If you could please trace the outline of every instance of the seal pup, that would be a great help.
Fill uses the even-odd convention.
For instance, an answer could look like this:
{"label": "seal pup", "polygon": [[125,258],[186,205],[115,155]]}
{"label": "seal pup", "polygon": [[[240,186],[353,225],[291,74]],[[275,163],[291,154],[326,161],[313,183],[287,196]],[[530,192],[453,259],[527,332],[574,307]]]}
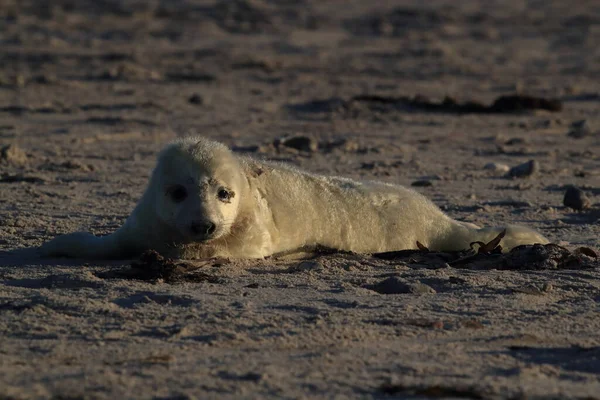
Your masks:
{"label": "seal pup", "polygon": [[506,229],[501,245],[506,250],[522,244],[547,243],[547,239],[533,230],[520,226],[480,228],[472,224],[455,220],[443,213],[435,204],[419,193],[402,186],[373,181],[361,182],[345,178],[316,175],[279,163],[260,161],[249,157],[236,155],[223,144],[201,137],[186,137],[174,141],[162,150],[143,196],[122,227],[113,233],[102,237],[82,232],[60,236],[42,245],[40,249],[44,256],[65,256],[96,259],[133,257],[151,248],[167,256],[183,258],[260,258],[317,246],[361,253],[371,253],[416,248],[417,240],[432,251],[466,250],[473,241],[487,242]]}

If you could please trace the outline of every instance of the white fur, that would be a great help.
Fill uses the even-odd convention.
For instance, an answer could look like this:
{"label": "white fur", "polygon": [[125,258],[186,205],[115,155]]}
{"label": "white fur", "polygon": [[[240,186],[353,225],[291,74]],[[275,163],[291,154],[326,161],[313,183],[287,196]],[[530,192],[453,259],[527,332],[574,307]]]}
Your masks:
{"label": "white fur", "polygon": [[[55,238],[41,247],[42,254],[49,256],[66,256],[92,258],[114,258],[134,256],[150,248],[170,256],[188,258],[228,257],[235,258],[257,258],[319,245],[340,250],[368,253],[416,248],[417,240],[432,250],[448,251],[466,249],[474,241],[488,242],[506,227],[507,233],[501,244],[506,250],[521,244],[548,243],[542,235],[525,227],[513,226],[480,229],[474,225],[453,220],[422,195],[406,187],[378,182],[359,182],[345,178],[314,175],[288,166],[237,156],[222,144],[200,137],[190,137],[174,141],[162,151],[144,195],[124,225],[114,233],[103,237],[96,237],[88,233],[75,233]],[[177,202],[173,199],[174,188],[182,188],[187,194],[186,198]],[[218,199],[221,188],[234,193],[230,199]],[[214,232],[208,234],[207,222],[214,222]],[[192,232],[191,225],[201,226],[200,233]]]}

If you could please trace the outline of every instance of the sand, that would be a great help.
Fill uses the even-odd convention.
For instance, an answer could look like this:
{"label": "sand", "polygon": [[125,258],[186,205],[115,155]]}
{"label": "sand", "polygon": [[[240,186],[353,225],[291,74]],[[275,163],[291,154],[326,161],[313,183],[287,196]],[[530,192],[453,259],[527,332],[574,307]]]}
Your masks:
{"label": "sand", "polygon": [[[0,248],[0,399],[123,399],[452,397],[457,398],[600,398],[600,264],[592,253],[575,253],[579,246],[597,250],[599,226],[600,38],[600,9],[596,1],[317,1],[57,1],[5,0],[0,3],[0,148]],[[212,260],[183,264],[197,269],[179,280],[139,279],[114,273],[129,269],[132,260],[100,261],[38,258],[33,248],[56,235],[82,229],[104,235],[121,225],[143,192],[158,150],[173,137],[190,133],[205,135],[256,156],[288,162],[313,172],[415,185],[454,218],[482,225],[516,223],[533,227],[570,252],[571,262],[525,262],[457,264],[421,253],[386,260],[368,255],[334,254],[253,261]],[[559,101],[562,110],[467,110],[454,104],[475,101],[487,107],[501,96],[517,94]],[[563,206],[563,197],[570,184],[581,188],[588,199],[582,211]],[[521,177],[506,177],[506,169],[535,160],[536,170]]]}

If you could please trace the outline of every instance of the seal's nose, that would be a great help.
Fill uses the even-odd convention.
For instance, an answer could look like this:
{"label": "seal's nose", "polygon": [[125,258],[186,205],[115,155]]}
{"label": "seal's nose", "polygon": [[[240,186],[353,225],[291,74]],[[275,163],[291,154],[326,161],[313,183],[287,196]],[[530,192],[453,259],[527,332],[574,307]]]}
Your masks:
{"label": "seal's nose", "polygon": [[192,222],[191,226],[191,230],[194,235],[204,235],[208,236],[212,234],[213,234],[216,229],[216,224],[211,221],[204,221],[200,222]]}

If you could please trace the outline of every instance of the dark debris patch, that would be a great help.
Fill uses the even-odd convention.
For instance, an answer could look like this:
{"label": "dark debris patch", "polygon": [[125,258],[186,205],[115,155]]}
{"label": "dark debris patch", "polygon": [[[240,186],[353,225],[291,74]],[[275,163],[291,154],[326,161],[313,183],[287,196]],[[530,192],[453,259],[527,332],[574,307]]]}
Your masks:
{"label": "dark debris patch", "polygon": [[132,123],[147,126],[157,126],[156,123],[148,120],[140,119],[128,119],[120,117],[111,117],[106,116],[102,117],[90,117],[85,120],[86,123],[103,125],[114,126],[128,123]]}
{"label": "dark debris patch", "polygon": [[[600,347],[596,346],[588,347],[577,345],[558,347],[549,347],[522,345],[513,345],[508,347],[508,354],[517,359],[524,362],[543,365],[553,365],[558,366],[563,370],[586,373],[591,373],[596,374],[600,368]],[[589,399],[598,399],[592,397]]]}
{"label": "dark debris patch", "polygon": [[433,183],[429,180],[416,180],[418,181],[413,181],[411,184],[411,186],[416,187],[429,187],[433,186]]}
{"label": "dark debris patch", "polygon": [[420,264],[436,266],[444,265],[443,262],[452,267],[479,270],[488,270],[492,269],[505,270],[545,270],[568,269],[586,269],[600,267],[600,261],[595,251],[584,247],[571,251],[561,246],[552,244],[544,244],[524,245],[513,248],[509,253],[501,253],[497,251],[483,252],[476,253],[472,250],[456,252],[442,252],[415,250],[409,250],[375,253],[372,257],[388,260],[404,260],[411,264]]}
{"label": "dark debris patch", "polygon": [[202,266],[195,265],[187,262],[179,261],[164,257],[154,250],[148,250],[141,255],[139,260],[132,262],[129,268],[108,271],[97,274],[98,277],[106,279],[123,279],[149,281],[153,283],[163,282],[173,284],[188,282],[195,283],[203,282],[216,283],[223,283],[221,278],[198,271]]}
{"label": "dark debris patch", "polygon": [[361,105],[382,112],[419,110],[430,112],[457,114],[507,114],[522,113],[537,110],[544,110],[552,112],[558,112],[562,110],[561,100],[514,94],[498,97],[490,106],[477,101],[460,102],[452,97],[446,96],[443,100],[438,102],[421,95],[417,95],[413,97],[404,96],[359,95],[346,100],[335,98],[320,100],[314,100],[304,103],[288,105],[288,109],[294,112],[305,113],[326,113],[350,111]]}
{"label": "dark debris patch", "polygon": [[286,107],[293,112],[304,113],[328,113],[344,111],[347,107],[347,102],[342,99],[337,97],[326,99],[309,101],[304,103],[290,104]]}
{"label": "dark debris patch", "polygon": [[190,71],[183,72],[170,72],[165,75],[166,79],[173,82],[211,82],[216,81],[216,77],[209,74]]}
{"label": "dark debris patch", "polygon": [[438,385],[421,387],[408,386],[397,384],[386,383],[379,387],[379,391],[387,395],[402,396],[410,396],[432,398],[451,398],[474,399],[484,399],[488,397],[479,391],[471,388],[463,388],[448,386],[442,386]]}
{"label": "dark debris patch", "polygon": [[278,149],[285,148],[299,150],[297,151],[313,152],[317,151],[318,147],[318,143],[312,138],[308,136],[298,135],[294,135],[292,136],[282,137],[275,140],[273,144]]}
{"label": "dark debris patch", "polygon": [[394,97],[371,95],[360,95],[352,98],[350,102],[356,102],[365,103],[368,105],[385,105],[400,108],[410,108],[433,112],[464,114],[470,113],[489,114],[516,113],[538,110],[544,110],[554,112],[562,111],[562,103],[556,99],[551,99],[522,95],[514,95],[500,96],[490,105],[486,105],[476,101],[469,101],[461,103],[452,97],[447,96],[440,102],[431,101],[426,97],[419,95],[412,97]]}
{"label": "dark debris patch", "polygon": [[39,183],[41,184],[46,182],[46,179],[42,176],[33,175],[15,174],[0,174],[0,183],[22,183],[20,182],[29,183]]}
{"label": "dark debris patch", "polygon": [[72,110],[63,106],[58,105],[37,107],[30,107],[18,105],[11,105],[7,106],[0,107],[0,113],[9,113],[15,115],[21,115],[26,113],[53,114],[68,114],[72,112]]}
{"label": "dark debris patch", "polygon": [[36,301],[25,302],[20,300],[18,301],[9,301],[0,303],[0,311],[12,311],[18,313],[32,308],[36,305]]}

